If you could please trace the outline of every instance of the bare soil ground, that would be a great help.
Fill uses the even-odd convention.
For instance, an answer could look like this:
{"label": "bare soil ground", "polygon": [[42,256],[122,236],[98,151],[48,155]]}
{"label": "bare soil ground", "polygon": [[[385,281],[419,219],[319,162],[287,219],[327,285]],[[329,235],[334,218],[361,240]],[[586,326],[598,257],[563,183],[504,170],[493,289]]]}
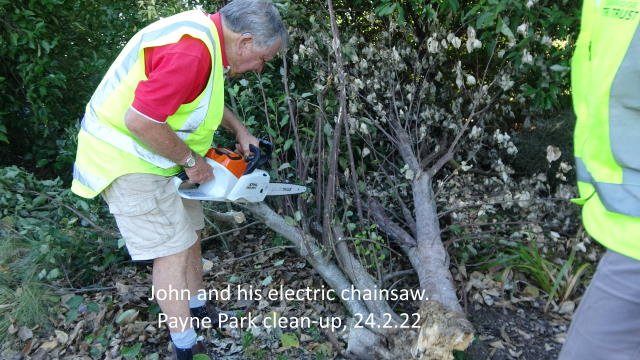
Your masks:
{"label": "bare soil ground", "polygon": [[480,305],[474,306],[468,316],[476,328],[477,337],[465,354],[465,359],[482,360],[490,359],[499,360],[515,359],[530,360],[547,360],[556,359],[560,351],[562,338],[567,329],[569,324],[568,320],[553,315],[545,314],[540,310],[542,304],[534,303],[517,306],[501,307],[491,307]]}

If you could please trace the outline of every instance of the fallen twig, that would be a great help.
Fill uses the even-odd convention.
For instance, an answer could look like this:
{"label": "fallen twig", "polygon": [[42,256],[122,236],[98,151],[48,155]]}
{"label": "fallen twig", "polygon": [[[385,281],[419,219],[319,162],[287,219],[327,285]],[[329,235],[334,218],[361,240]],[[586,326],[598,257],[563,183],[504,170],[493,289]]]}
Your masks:
{"label": "fallen twig", "polygon": [[201,241],[209,240],[218,237],[233,233],[250,227],[260,223],[257,221],[255,221],[241,227],[235,228],[231,230],[225,231],[202,239]]}
{"label": "fallen twig", "polygon": [[282,246],[277,246],[265,249],[260,250],[249,254],[244,255],[240,257],[228,259],[223,260],[223,262],[231,262],[244,259],[247,258],[257,255],[261,253],[276,249],[296,248],[296,246],[288,246],[284,245]]}

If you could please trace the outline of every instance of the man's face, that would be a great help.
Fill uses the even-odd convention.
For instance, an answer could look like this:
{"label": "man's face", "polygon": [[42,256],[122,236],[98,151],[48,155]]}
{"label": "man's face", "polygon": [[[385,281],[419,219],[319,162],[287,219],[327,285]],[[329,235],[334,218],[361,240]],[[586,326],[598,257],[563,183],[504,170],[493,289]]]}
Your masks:
{"label": "man's face", "polygon": [[276,41],[271,47],[262,49],[254,46],[253,36],[245,39],[240,39],[241,42],[237,49],[236,55],[230,61],[230,69],[228,75],[232,77],[249,71],[253,71],[260,73],[263,69],[265,63],[273,59],[277,54],[282,44],[281,40]]}

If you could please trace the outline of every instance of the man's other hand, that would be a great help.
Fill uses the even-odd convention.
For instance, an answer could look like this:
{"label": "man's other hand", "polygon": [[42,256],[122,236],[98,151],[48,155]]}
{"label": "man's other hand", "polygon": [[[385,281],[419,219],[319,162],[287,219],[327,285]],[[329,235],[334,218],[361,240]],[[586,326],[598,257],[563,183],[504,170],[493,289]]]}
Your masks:
{"label": "man's other hand", "polygon": [[236,142],[237,140],[236,147],[237,151],[241,154],[246,158],[251,154],[250,150],[249,145],[252,144],[257,147],[259,146],[259,141],[256,137],[251,134],[246,130],[244,131],[239,131],[236,135]]}

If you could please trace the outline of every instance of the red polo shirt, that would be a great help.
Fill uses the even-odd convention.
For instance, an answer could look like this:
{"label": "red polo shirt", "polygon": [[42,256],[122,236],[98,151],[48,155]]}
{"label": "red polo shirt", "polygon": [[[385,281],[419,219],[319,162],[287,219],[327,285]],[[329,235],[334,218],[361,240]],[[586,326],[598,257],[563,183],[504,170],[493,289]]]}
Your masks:
{"label": "red polo shirt", "polygon": [[[192,102],[205,89],[211,70],[211,58],[208,48],[201,40],[185,35],[176,43],[145,49],[145,72],[147,76],[147,80],[140,81],[136,89],[132,107],[140,113],[149,118],[158,122],[165,122],[167,117],[175,113],[181,105]],[[220,14],[216,13],[209,16],[216,26],[220,37],[220,41],[222,61],[224,67],[228,66],[222,34]]]}

